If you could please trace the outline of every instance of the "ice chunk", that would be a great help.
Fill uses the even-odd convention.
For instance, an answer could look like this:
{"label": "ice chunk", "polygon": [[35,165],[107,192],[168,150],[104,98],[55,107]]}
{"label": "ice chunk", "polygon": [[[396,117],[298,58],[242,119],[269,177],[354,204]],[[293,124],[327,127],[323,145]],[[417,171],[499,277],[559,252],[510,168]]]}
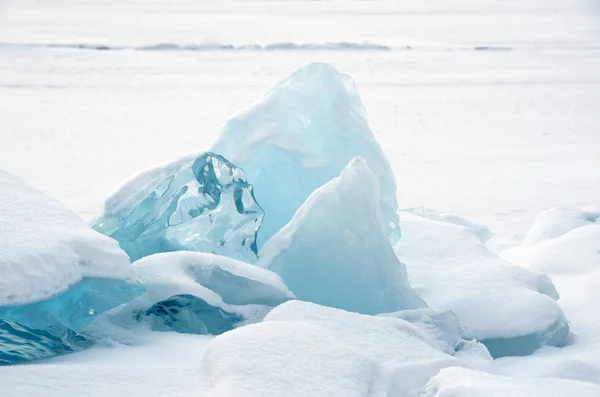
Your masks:
{"label": "ice chunk", "polygon": [[448,310],[428,309],[424,309],[406,310],[397,312],[380,314],[381,316],[398,318],[409,322],[415,325],[429,337],[429,343],[448,354],[454,354],[455,350],[460,347],[463,341],[461,337],[463,330],[458,318],[454,313]]}
{"label": "ice chunk", "polygon": [[12,176],[0,170],[0,237],[0,318],[40,330],[57,324],[75,331],[94,319],[96,315],[115,307],[141,294],[143,288],[133,282],[135,273],[129,262],[128,258],[115,241],[93,230],[76,215],[57,202]]}
{"label": "ice chunk", "polygon": [[263,100],[240,113],[226,124],[211,150],[222,155],[245,170],[248,179],[254,186],[257,200],[265,211],[265,216],[258,235],[258,249],[273,235],[289,222],[296,211],[313,191],[339,174],[354,156],[363,156],[379,180],[378,191],[378,201],[388,234],[394,243],[399,237],[395,178],[387,160],[369,128],[365,111],[353,80],[325,63],[313,63],[298,70],[272,88]]}
{"label": "ice chunk", "polygon": [[478,339],[486,345],[493,356],[525,355],[544,345],[561,346],[566,343],[569,327],[561,309],[555,300],[558,296],[552,283],[547,277],[510,264],[488,251],[483,242],[466,227],[442,220],[433,220],[402,211],[401,218],[404,232],[403,239],[394,247],[399,259],[406,264],[410,281],[419,295],[433,307],[454,312],[465,327],[463,335],[466,339]]}
{"label": "ice chunk", "polygon": [[229,313],[218,307],[212,306],[202,299],[191,295],[176,295],[157,303],[143,313],[138,312],[136,316],[138,321],[142,315],[150,317],[152,322],[152,329],[160,331],[167,331],[171,330],[183,333],[203,334],[208,334],[217,335],[232,329],[235,324],[243,320],[243,316],[233,313]]}
{"label": "ice chunk", "polygon": [[423,397],[504,397],[508,396],[521,397],[563,397],[567,396],[590,397],[596,397],[600,395],[600,386],[594,384],[570,380],[543,378],[515,378],[496,375],[464,368],[453,367],[444,369],[430,380],[418,396]]}
{"label": "ice chunk", "polygon": [[299,299],[366,314],[375,314],[422,307],[425,306],[408,284],[406,270],[396,257],[389,243],[379,203],[378,181],[363,158],[354,158],[340,175],[312,193],[286,226],[266,243],[260,253],[257,265],[271,270],[278,274]]}
{"label": "ice chunk", "polygon": [[230,329],[240,322],[259,321],[269,309],[295,297],[277,275],[267,270],[229,258],[207,253],[181,251],[151,255],[136,261],[133,265],[146,289],[145,294],[124,306],[120,311],[122,316],[134,315],[138,320],[148,321],[153,329],[162,331],[171,330],[188,333],[211,334],[218,334]]}
{"label": "ice chunk", "polygon": [[0,366],[20,363],[40,359],[46,358],[61,354],[73,352],[90,346],[91,342],[84,337],[68,329],[58,325],[53,326],[43,330],[34,329],[11,321],[0,319]]}
{"label": "ice chunk", "polygon": [[257,396],[264,397],[290,395],[297,397],[334,396],[413,396],[440,368],[467,364],[437,350],[426,342],[427,338],[414,325],[399,319],[361,315],[299,301],[289,301],[273,309],[261,323],[239,328],[219,336],[210,344],[204,357],[204,364],[208,378],[208,389],[203,395],[207,397]]}
{"label": "ice chunk", "polygon": [[252,186],[247,182],[243,171],[221,156],[211,153],[204,153],[199,155],[185,157],[169,164],[151,169],[133,178],[106,200],[104,212],[94,226],[95,229],[117,240],[133,261],[155,253],[182,250],[189,250],[215,253],[253,262],[256,258],[256,233],[264,214],[254,197]]}

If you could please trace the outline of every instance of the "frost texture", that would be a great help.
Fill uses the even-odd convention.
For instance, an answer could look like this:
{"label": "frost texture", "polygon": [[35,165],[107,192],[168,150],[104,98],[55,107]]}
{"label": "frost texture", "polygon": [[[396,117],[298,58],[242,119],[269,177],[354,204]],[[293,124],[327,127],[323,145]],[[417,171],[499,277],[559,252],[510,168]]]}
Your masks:
{"label": "frost texture", "polygon": [[[0,354],[18,361],[64,353],[66,349],[49,336],[57,329],[66,329],[76,331],[93,321],[97,315],[122,304],[140,295],[144,288],[134,281],[135,273],[126,255],[115,241],[93,230],[76,215],[54,200],[8,174],[0,171],[0,188],[3,193],[0,197],[0,318],[4,323],[4,327],[12,327],[11,337],[6,338],[0,347]],[[14,328],[11,323],[26,330],[15,339]],[[27,346],[27,339],[36,345],[32,353]]]}
{"label": "frost texture", "polygon": [[243,171],[221,156],[211,153],[205,153],[198,156],[185,157],[173,163],[146,171],[131,180],[105,202],[104,213],[94,226],[95,229],[117,240],[133,261],[155,253],[184,250],[216,253],[252,262],[256,259],[256,234],[264,213],[254,198],[252,186],[247,182]]}
{"label": "frost texture", "polygon": [[428,216],[427,218],[402,211],[401,218],[404,232],[403,239],[394,247],[399,259],[406,264],[411,284],[423,299],[433,307],[454,312],[464,327],[463,338],[474,339],[484,343],[493,357],[528,355],[542,346],[562,346],[566,344],[570,326],[557,302],[558,296],[556,289],[548,277],[514,265],[501,259],[489,251],[478,234],[468,222],[457,223],[453,218]]}
{"label": "frost texture", "polygon": [[92,344],[82,336],[66,328],[59,326],[53,326],[43,330],[34,329],[11,321],[0,319],[0,366],[7,365],[16,364],[73,352],[90,346]]}
{"label": "frost texture", "polygon": [[265,211],[265,216],[258,235],[258,249],[273,235],[289,222],[296,211],[313,191],[339,174],[354,156],[363,156],[379,180],[378,201],[386,226],[387,234],[393,243],[399,239],[395,178],[389,164],[368,125],[365,111],[354,83],[349,76],[341,74],[329,64],[314,63],[298,70],[272,88],[263,100],[237,115],[226,124],[212,150],[228,158],[232,162],[245,170],[249,182],[254,185],[257,200]]}
{"label": "frost texture", "polygon": [[209,334],[219,334],[231,329],[238,324],[259,321],[270,309],[294,297],[277,275],[267,270],[229,258],[211,254],[195,252],[173,252],[152,255],[136,261],[133,265],[138,272],[139,279],[146,287],[146,293],[119,309],[123,318],[130,318],[132,313],[137,320],[149,323],[152,328],[159,331],[167,331],[171,330],[184,333]]}
{"label": "frost texture", "polygon": [[355,157],[340,175],[315,191],[298,210],[289,223],[270,239],[260,252],[260,258],[257,265],[271,270],[280,275],[285,283],[296,295],[298,299],[365,314],[375,314],[417,308],[425,306],[408,284],[406,271],[395,255],[389,243],[380,208],[378,181],[364,159]]}

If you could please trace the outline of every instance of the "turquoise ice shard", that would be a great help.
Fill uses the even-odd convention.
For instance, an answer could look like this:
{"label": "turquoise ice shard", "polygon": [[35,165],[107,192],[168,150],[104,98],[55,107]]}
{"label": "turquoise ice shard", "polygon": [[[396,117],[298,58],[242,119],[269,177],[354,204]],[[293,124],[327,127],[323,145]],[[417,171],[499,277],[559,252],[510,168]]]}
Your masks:
{"label": "turquoise ice shard", "polygon": [[80,350],[90,346],[91,342],[87,340],[84,336],[78,334],[67,328],[57,325],[41,330],[31,328],[16,322],[5,320],[0,318],[0,366],[15,364],[51,357]]}
{"label": "turquoise ice shard", "polygon": [[380,205],[378,180],[365,159],[358,157],[351,160],[341,174],[313,192],[296,212],[288,224],[270,239],[259,253],[258,266],[266,268],[278,274],[299,299],[323,305],[365,314],[376,314],[425,307],[424,303],[410,287],[405,267],[397,258],[389,243],[387,231]]}
{"label": "turquoise ice shard", "polygon": [[157,253],[182,250],[210,252],[252,262],[256,259],[256,233],[263,216],[263,211],[254,198],[252,186],[247,182],[243,171],[221,156],[210,152],[183,158],[169,164],[151,169],[131,179],[106,201],[104,212],[94,226],[95,229],[117,240],[133,261],[145,256]]}
{"label": "turquoise ice shard", "polygon": [[313,191],[339,174],[353,157],[360,156],[366,159],[379,181],[378,193],[379,203],[388,235],[394,244],[399,238],[395,177],[385,156],[368,125],[366,113],[353,80],[326,63],[312,63],[298,70],[273,87],[263,100],[243,111],[228,121],[211,150],[224,156],[244,170],[249,182],[253,184],[257,200],[266,212],[258,236],[258,249],[273,235],[290,220],[296,211]]}
{"label": "turquoise ice shard", "polygon": [[57,340],[65,332],[56,330],[76,331],[94,320],[98,314],[116,307],[140,295],[144,288],[135,282],[135,272],[127,256],[119,247],[117,242],[95,231],[75,214],[56,201],[7,173],[0,171],[0,259],[0,318],[3,330],[0,345],[0,356],[10,357],[14,362],[64,353],[66,348]]}

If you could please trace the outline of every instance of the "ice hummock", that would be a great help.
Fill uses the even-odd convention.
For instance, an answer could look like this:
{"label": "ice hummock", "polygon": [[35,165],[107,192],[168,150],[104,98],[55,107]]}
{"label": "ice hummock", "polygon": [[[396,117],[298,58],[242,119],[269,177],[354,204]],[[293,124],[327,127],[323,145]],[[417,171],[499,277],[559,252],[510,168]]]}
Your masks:
{"label": "ice hummock", "polygon": [[139,279],[146,286],[146,293],[119,309],[120,315],[124,318],[134,316],[137,320],[149,323],[152,329],[160,331],[174,331],[186,333],[207,334],[219,334],[229,330],[241,323],[259,321],[273,307],[295,297],[277,275],[267,270],[230,258],[206,253],[181,251],[151,255],[134,262],[133,266],[137,270]]}
{"label": "ice hummock", "polygon": [[117,240],[133,261],[151,254],[180,250],[187,250],[216,253],[252,262],[256,259],[256,234],[263,216],[263,211],[254,198],[252,186],[247,182],[243,171],[221,156],[213,153],[204,153],[185,157],[169,164],[153,168],[133,178],[106,200],[104,212],[94,225],[95,229]]}
{"label": "ice hummock", "polygon": [[442,217],[425,217],[403,211],[400,216],[404,231],[403,238],[394,246],[399,259],[406,264],[411,284],[423,299],[433,307],[454,312],[464,326],[463,338],[479,340],[484,343],[494,357],[527,355],[543,346],[562,346],[566,344],[570,326],[557,302],[558,293],[548,277],[514,265],[499,258],[488,250],[478,234],[465,222],[457,223]]}
{"label": "ice hummock", "polygon": [[245,171],[249,182],[253,184],[257,200],[266,212],[258,236],[258,248],[290,221],[296,211],[313,191],[339,174],[353,157],[360,156],[366,159],[379,181],[377,197],[388,235],[393,243],[399,238],[395,178],[388,162],[368,125],[366,113],[353,80],[326,63],[313,63],[299,69],[273,87],[263,99],[228,121],[211,150],[224,156]]}
{"label": "ice hummock", "polygon": [[365,159],[358,157],[351,160],[340,175],[313,192],[296,212],[290,222],[269,240],[260,252],[257,265],[269,269],[278,274],[299,299],[323,305],[366,314],[375,314],[424,307],[424,303],[414,292],[408,283],[405,267],[398,260],[388,240],[387,231],[380,205],[378,181]]}
{"label": "ice hummock", "polygon": [[[120,249],[117,242],[93,230],[76,215],[56,201],[7,173],[0,171],[0,236],[0,320],[30,329],[30,342],[53,329],[63,328],[68,332],[76,331],[91,322],[99,314],[134,298],[142,293],[143,287],[135,283],[135,273],[129,262],[127,255]],[[22,344],[12,337],[0,345],[3,354],[15,348],[21,349]],[[63,348],[53,343],[41,349],[38,353],[47,356],[52,348],[56,354],[63,352]],[[28,339],[26,331],[21,341]]]}
{"label": "ice hummock", "polygon": [[467,362],[445,354],[428,343],[428,339],[417,327],[401,319],[363,315],[301,301],[290,301],[276,307],[268,314],[263,322],[239,328],[216,337],[209,345],[203,358],[203,362],[207,378],[207,389],[202,395],[208,397],[250,396],[273,397],[287,395],[298,397],[333,396],[361,397],[368,396],[415,396],[429,378],[447,366],[470,366]]}

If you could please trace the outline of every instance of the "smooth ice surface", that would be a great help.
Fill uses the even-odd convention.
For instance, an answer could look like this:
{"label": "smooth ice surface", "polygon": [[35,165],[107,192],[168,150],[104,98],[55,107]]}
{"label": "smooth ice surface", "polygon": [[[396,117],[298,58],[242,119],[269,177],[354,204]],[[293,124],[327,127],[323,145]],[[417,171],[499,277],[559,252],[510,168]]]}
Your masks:
{"label": "smooth ice surface", "polygon": [[323,396],[414,396],[428,379],[444,367],[469,364],[444,354],[427,343],[427,338],[417,327],[403,320],[392,318],[367,316],[299,301],[289,301],[272,310],[262,323],[243,327],[219,336],[209,345],[204,360],[209,388],[204,395],[208,397],[271,396],[293,395],[310,397]]}
{"label": "smooth ice surface", "polygon": [[434,220],[406,212],[401,212],[401,219],[405,232],[402,240],[394,247],[399,259],[406,264],[410,282],[420,296],[432,307],[453,311],[464,326],[464,338],[481,340],[487,346],[493,356],[526,355],[543,345],[560,346],[566,343],[569,329],[564,315],[556,300],[558,296],[552,283],[547,276],[511,264],[491,253],[477,235],[468,227],[441,220]]}
{"label": "smooth ice surface", "polygon": [[598,213],[591,207],[583,208],[568,208],[563,207],[551,209],[541,213],[528,235],[547,236],[534,242],[525,242],[521,245],[505,251],[501,255],[511,261],[534,270],[546,272],[553,280],[560,294],[559,302],[569,320],[572,334],[572,340],[569,346],[561,349],[543,349],[521,360],[503,359],[498,363],[510,374],[526,374],[530,376],[567,378],[592,382],[600,385],[600,318],[597,314],[600,310],[600,222],[586,221],[591,213]]}
{"label": "smooth ice surface", "polygon": [[140,282],[146,287],[146,292],[135,300],[123,306],[115,316],[118,321],[124,321],[132,314],[139,320],[148,321],[153,329],[164,331],[171,330],[188,333],[211,334],[218,334],[230,329],[237,323],[260,320],[269,309],[295,297],[277,275],[267,270],[233,259],[212,254],[184,251],[157,254],[142,258],[132,264],[137,271]]}
{"label": "smooth ice surface", "polygon": [[376,314],[426,306],[413,291],[408,283],[404,265],[398,261],[390,244],[380,207],[378,181],[363,158],[353,158],[340,175],[313,192],[294,215],[290,222],[268,241],[260,252],[257,265],[269,269],[278,274],[299,299],[366,314]]}
{"label": "smooth ice surface", "polygon": [[252,261],[256,259],[256,234],[264,213],[256,202],[251,185],[247,183],[243,171],[221,156],[211,153],[203,154],[185,157],[174,162],[145,171],[127,182],[105,202],[104,214],[94,224],[95,229],[115,239],[133,260],[156,253],[180,250],[188,250],[217,253],[235,258]]}
{"label": "smooth ice surface", "polygon": [[600,386],[577,381],[554,379],[533,379],[506,377],[472,370],[464,368],[453,367],[444,369],[430,380],[424,388],[419,397],[539,397],[564,397],[568,396],[589,397],[596,397],[600,395]]}
{"label": "smooth ice surface", "polygon": [[312,63],[296,71],[273,87],[263,99],[228,121],[211,150],[223,155],[245,170],[249,182],[255,186],[257,199],[266,212],[259,234],[259,247],[289,222],[296,211],[313,191],[339,174],[353,157],[360,156],[366,159],[378,179],[378,199],[387,232],[394,243],[399,237],[395,177],[385,156],[369,127],[365,111],[353,80],[326,63]]}
{"label": "smooth ice surface", "polygon": [[12,321],[4,320],[0,318],[0,366],[21,363],[46,358],[79,350],[90,346],[91,342],[87,341],[84,337],[75,333],[67,328],[55,325],[44,330],[30,328]]}
{"label": "smooth ice surface", "polygon": [[134,282],[135,272],[125,254],[115,241],[93,230],[76,215],[54,200],[10,175],[0,171],[0,246],[0,318],[18,322],[23,325],[42,330],[57,324],[70,329],[77,330],[94,319],[96,315],[121,304],[141,294],[142,288]]}

